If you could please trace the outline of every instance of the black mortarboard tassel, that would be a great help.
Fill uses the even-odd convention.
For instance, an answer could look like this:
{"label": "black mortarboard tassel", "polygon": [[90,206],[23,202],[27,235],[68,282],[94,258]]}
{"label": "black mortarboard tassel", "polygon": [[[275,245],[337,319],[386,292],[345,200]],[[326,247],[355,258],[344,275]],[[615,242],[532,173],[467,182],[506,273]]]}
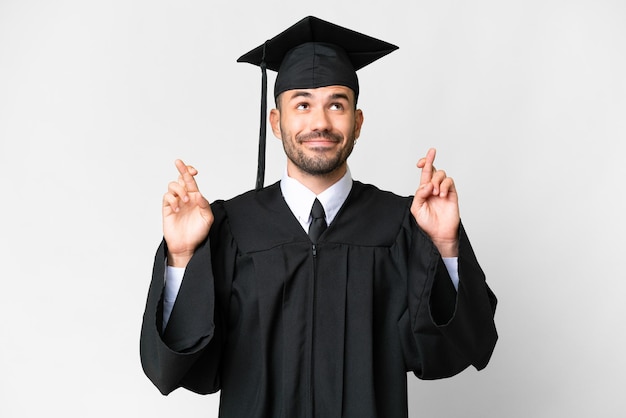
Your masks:
{"label": "black mortarboard tassel", "polygon": [[278,72],[274,89],[274,97],[287,90],[316,88],[334,85],[342,85],[352,89],[358,99],[359,89],[356,71],[378,59],[396,50],[397,46],[314,17],[310,15],[268,41],[239,58],[237,62],[246,62],[259,66],[262,72],[261,124],[259,140],[259,151],[256,190],[262,189],[264,182],[267,105],[267,79],[266,68]]}

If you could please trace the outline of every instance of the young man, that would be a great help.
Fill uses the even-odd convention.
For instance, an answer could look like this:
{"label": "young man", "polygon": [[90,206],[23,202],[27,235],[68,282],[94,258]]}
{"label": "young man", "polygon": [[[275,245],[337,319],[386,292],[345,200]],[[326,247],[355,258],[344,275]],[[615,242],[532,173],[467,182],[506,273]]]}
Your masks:
{"label": "young man", "polygon": [[496,303],[461,225],[454,181],[433,165],[436,151],[432,149],[417,163],[422,173],[415,197],[404,198],[352,180],[346,163],[363,124],[363,113],[356,107],[359,89],[355,70],[394,50],[394,46],[309,16],[240,59],[278,71],[274,94],[277,106],[268,115],[273,132],[282,141],[287,158],[286,174],[281,181],[226,201],[206,202],[195,181],[196,170],[177,159],[178,181],[171,183],[163,199],[164,240],[157,253],[141,334],[141,357],[145,372],[164,395],[181,386],[201,394],[221,390],[220,417],[407,417],[406,372],[411,371],[424,380],[451,376],[472,365],[479,369],[486,367],[498,337],[493,320]]}

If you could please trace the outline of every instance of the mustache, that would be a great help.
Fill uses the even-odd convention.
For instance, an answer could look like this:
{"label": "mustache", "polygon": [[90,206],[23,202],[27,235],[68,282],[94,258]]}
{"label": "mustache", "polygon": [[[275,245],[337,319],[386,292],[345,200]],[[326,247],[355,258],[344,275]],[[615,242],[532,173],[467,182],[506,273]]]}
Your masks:
{"label": "mustache", "polygon": [[299,142],[305,142],[313,140],[322,139],[322,138],[333,142],[341,142],[342,136],[338,134],[333,133],[324,131],[325,132],[313,132],[305,134],[296,135],[296,140]]}

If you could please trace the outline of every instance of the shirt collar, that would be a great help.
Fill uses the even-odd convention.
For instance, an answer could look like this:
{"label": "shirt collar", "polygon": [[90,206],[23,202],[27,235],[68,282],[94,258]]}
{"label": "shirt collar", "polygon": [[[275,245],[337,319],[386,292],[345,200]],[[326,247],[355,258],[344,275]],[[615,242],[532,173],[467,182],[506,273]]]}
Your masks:
{"label": "shirt collar", "polygon": [[348,167],[344,176],[338,181],[318,195],[316,195],[305,186],[298,181],[288,176],[286,169],[282,178],[280,184],[282,194],[287,204],[294,215],[298,220],[306,231],[310,222],[310,216],[311,208],[316,197],[324,208],[327,225],[331,224],[350,192],[352,185],[352,178]]}

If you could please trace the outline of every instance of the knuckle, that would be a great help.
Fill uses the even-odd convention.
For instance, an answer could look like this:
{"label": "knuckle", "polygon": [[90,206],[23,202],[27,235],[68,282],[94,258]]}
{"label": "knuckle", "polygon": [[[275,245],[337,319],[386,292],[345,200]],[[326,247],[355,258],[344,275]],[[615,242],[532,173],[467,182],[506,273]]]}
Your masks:
{"label": "knuckle", "polygon": [[173,195],[169,193],[166,193],[163,197],[163,203],[166,205],[172,205],[175,203],[175,199]]}
{"label": "knuckle", "polygon": [[179,184],[175,182],[170,182],[168,185],[168,189],[169,193],[175,193],[179,188]]}

